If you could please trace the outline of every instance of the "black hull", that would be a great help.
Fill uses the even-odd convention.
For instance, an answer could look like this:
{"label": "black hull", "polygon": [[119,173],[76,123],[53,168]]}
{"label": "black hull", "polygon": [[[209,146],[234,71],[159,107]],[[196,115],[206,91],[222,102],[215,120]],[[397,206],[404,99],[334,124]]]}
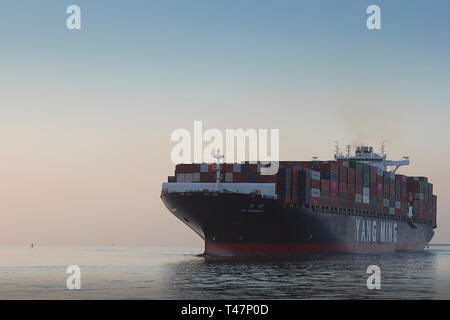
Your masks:
{"label": "black hull", "polygon": [[162,193],[162,200],[170,211],[199,235],[205,242],[205,254],[222,256],[233,255],[262,255],[316,253],[386,253],[400,251],[420,251],[425,248],[434,235],[433,225],[408,221],[401,217],[369,213],[331,210],[290,206],[284,206],[280,201],[255,195],[200,193],[195,193]]}

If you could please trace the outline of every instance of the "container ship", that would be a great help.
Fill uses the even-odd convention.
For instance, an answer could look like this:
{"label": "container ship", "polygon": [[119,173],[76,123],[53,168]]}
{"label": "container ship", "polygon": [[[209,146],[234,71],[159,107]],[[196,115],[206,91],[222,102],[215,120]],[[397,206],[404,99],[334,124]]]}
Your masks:
{"label": "container ship", "polygon": [[432,238],[436,227],[437,197],[433,193],[433,186],[426,177],[419,176],[411,177],[395,173],[402,165],[409,165],[409,157],[399,161],[387,161],[384,147],[379,155],[370,146],[357,146],[351,157],[349,145],[345,156],[337,149],[333,161],[279,161],[279,171],[273,175],[263,175],[260,170],[264,165],[260,163],[220,163],[220,156],[216,163],[176,164],[175,174],[162,184],[161,198],[168,210],[201,237],[205,243],[205,256],[250,256],[287,255],[311,253],[377,253],[414,252],[423,250]]}

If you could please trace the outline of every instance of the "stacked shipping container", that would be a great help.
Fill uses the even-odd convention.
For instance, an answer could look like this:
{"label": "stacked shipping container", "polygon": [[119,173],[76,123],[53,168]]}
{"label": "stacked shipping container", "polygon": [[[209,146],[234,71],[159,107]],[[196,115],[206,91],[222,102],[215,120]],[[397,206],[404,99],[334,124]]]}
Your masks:
{"label": "stacked shipping container", "polygon": [[[276,183],[276,190],[279,200],[287,204],[328,207],[360,211],[372,214],[380,214],[405,217],[412,214],[414,218],[436,225],[437,198],[433,193],[433,186],[426,177],[408,177],[390,172],[386,172],[380,168],[356,161],[308,161],[304,162],[294,161],[280,162],[280,169],[276,175],[260,175],[262,165],[258,163],[221,164],[221,182],[234,183],[246,182],[257,183]],[[176,166],[175,177],[169,177],[170,182],[194,183],[199,182],[216,182],[216,164],[203,164],[180,164]]]}

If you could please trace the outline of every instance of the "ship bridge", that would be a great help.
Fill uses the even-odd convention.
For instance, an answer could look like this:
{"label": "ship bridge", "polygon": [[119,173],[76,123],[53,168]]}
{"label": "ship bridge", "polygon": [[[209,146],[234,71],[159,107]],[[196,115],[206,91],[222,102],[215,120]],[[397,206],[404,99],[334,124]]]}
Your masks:
{"label": "ship bridge", "polygon": [[[374,148],[370,146],[360,145],[356,146],[355,151],[353,156],[350,155],[351,150],[351,146],[347,144],[347,154],[345,155],[341,152],[338,145],[336,143],[336,149],[334,157],[335,160],[339,160],[356,161],[366,163],[373,166],[380,168],[386,171],[396,172],[399,167],[410,164],[409,157],[403,157],[403,160],[387,160],[387,155],[385,151],[384,143],[383,143],[380,154],[374,152]],[[388,170],[389,167],[392,170]]]}

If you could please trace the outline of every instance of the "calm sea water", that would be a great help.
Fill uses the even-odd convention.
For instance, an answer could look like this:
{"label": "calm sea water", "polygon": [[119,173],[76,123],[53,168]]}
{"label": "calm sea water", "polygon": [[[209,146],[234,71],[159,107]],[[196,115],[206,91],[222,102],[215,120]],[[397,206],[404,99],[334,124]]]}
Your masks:
{"label": "calm sea water", "polygon": [[[197,255],[202,252],[202,248],[163,246],[96,246],[74,247],[58,246],[38,247],[0,246],[0,299],[356,299],[372,299],[450,299],[450,247],[432,247],[420,253],[379,255],[318,255],[288,260],[266,260],[206,259]],[[70,265],[78,265],[81,269],[81,290],[67,290],[66,285],[66,268]],[[366,284],[367,277],[366,268],[375,264],[381,267],[381,290],[368,290]]]}

